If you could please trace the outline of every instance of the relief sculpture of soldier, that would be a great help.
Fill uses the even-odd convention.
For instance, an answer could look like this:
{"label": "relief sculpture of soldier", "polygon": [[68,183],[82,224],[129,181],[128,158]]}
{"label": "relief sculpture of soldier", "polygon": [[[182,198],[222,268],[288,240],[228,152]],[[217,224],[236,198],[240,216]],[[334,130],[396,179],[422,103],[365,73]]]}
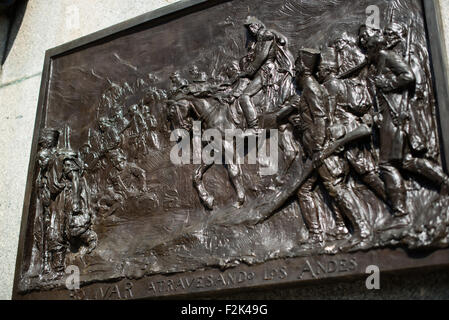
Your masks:
{"label": "relief sculpture of soldier", "polygon": [[52,255],[49,249],[50,243],[51,220],[52,216],[50,207],[52,199],[52,195],[50,189],[50,171],[53,167],[56,159],[57,149],[60,134],[58,130],[48,128],[41,131],[39,142],[40,149],[37,156],[38,160],[39,172],[36,182],[37,194],[37,207],[34,225],[34,240],[30,267],[28,271],[31,278],[40,274],[47,276],[52,272]]}
{"label": "relief sculpture of soldier", "polygon": [[243,111],[238,100],[239,100],[250,81],[249,79],[239,76],[242,72],[240,68],[240,64],[238,60],[233,60],[225,66],[224,70],[225,78],[229,85],[224,91],[220,93],[217,97],[223,104],[227,104],[230,106],[230,110],[233,120],[237,125],[241,127],[244,119]]}
{"label": "relief sculpture of soldier", "polygon": [[182,93],[184,89],[188,86],[188,81],[182,78],[180,73],[179,71],[175,71],[169,76],[170,81],[169,98],[172,99],[177,99],[174,97],[178,94]]}
{"label": "relief sculpture of soldier", "polygon": [[105,155],[106,153],[119,147],[122,142],[122,138],[118,129],[114,126],[112,121],[106,117],[101,117],[98,121],[98,125],[100,132],[100,151],[101,155]]}
{"label": "relief sculpture of soldier", "polygon": [[131,120],[129,126],[127,130],[127,140],[130,145],[131,149],[130,153],[133,158],[137,158],[142,155],[148,155],[147,137],[149,134],[149,130],[146,122],[136,103],[129,108],[129,113]]}
{"label": "relief sculpture of soldier", "polygon": [[82,172],[84,166],[81,162],[78,153],[73,151],[68,143],[68,127],[64,137],[66,144],[66,148],[58,149],[59,131],[51,129],[44,129],[41,134],[40,142],[39,161],[40,172],[37,181],[39,193],[38,197],[40,204],[42,217],[36,216],[36,222],[41,224],[40,249],[42,253],[41,274],[48,280],[56,279],[64,273],[66,252],[71,248],[77,250],[81,248],[82,253],[90,253],[95,249],[97,241],[97,234],[91,229],[92,219],[89,204],[87,185]]}
{"label": "relief sculpture of soldier", "polygon": [[[202,122],[202,130],[217,129],[224,139],[226,130],[237,130],[237,125],[232,119],[230,106],[225,101],[222,92],[232,84],[227,83],[217,86],[206,79],[206,75],[200,72],[197,67],[193,66],[190,70],[192,81],[185,85],[182,89],[176,88],[167,104],[169,111],[169,119],[174,126],[190,131],[193,127],[192,118]],[[198,193],[201,201],[208,210],[213,210],[215,206],[215,199],[208,191],[204,185],[203,178],[206,173],[212,167],[214,163],[202,163],[195,171],[193,175],[193,184]],[[229,173],[230,180],[237,194],[237,201],[234,205],[240,208],[246,200],[246,191],[243,182],[241,168],[239,164],[233,163],[223,165]],[[229,154],[235,154],[233,151],[235,148],[233,144],[224,141],[224,154],[222,150],[214,149],[214,156]],[[180,79],[172,79],[173,86]]]}
{"label": "relief sculpture of soldier", "polygon": [[[277,182],[282,185],[286,173],[299,153],[299,147],[294,139],[291,125],[283,117],[281,107],[293,94],[294,89],[293,82],[293,57],[288,49],[288,43],[286,37],[276,31],[267,29],[263,23],[254,17],[248,17],[245,24],[252,39],[248,49],[249,53],[238,62],[233,60],[226,69],[226,74],[231,85],[225,90],[226,101],[230,106],[233,119],[239,126],[243,127],[242,122],[246,120],[247,128],[256,129],[262,126],[266,129],[279,128],[280,138],[280,147],[283,152],[286,165],[283,172],[278,175]],[[253,100],[259,92],[263,92],[261,106],[256,106]],[[265,117],[268,113],[280,116],[272,119]],[[260,123],[260,118],[264,119],[264,123]],[[260,64],[259,70],[256,67]]]}
{"label": "relief sculpture of soldier", "polygon": [[106,194],[99,199],[99,205],[102,213],[102,217],[106,218],[115,214],[119,209],[123,211],[123,207],[129,199],[137,200],[140,198],[149,198],[156,203],[158,202],[154,194],[148,192],[146,178],[147,178],[145,170],[141,168],[133,162],[128,162],[126,155],[122,151],[117,149],[110,152],[109,158],[112,164],[106,183]]}
{"label": "relief sculpture of soldier", "polygon": [[[60,201],[64,201],[64,212],[61,212],[58,216],[61,229],[58,232],[58,245],[61,245],[61,233],[64,232],[63,239],[68,242],[64,246],[71,246],[76,250],[81,247],[82,253],[91,253],[95,248],[97,244],[97,234],[91,229],[92,223],[92,215],[90,211],[88,189],[86,181],[82,175],[82,165],[78,154],[69,149],[61,152],[58,159],[62,162],[62,178],[59,186],[60,190]],[[65,253],[61,252],[61,257],[60,265],[62,266]]]}
{"label": "relief sculpture of soldier", "polygon": [[312,49],[302,49],[296,63],[298,84],[302,90],[302,95],[296,102],[299,114],[294,121],[301,135],[301,141],[307,156],[313,160],[316,169],[312,175],[302,186],[298,192],[298,198],[300,207],[310,233],[309,242],[314,243],[323,243],[324,239],[322,227],[316,207],[315,200],[312,193],[318,180],[322,182],[335,204],[335,211],[337,234],[338,238],[344,238],[348,233],[342,214],[351,221],[354,229],[352,246],[361,245],[370,235],[369,228],[360,216],[358,204],[348,191],[345,183],[349,167],[347,162],[337,153],[324,158],[323,151],[330,142],[327,129],[331,122],[329,111],[323,88],[318,82],[314,75],[320,58],[320,52]]}
{"label": "relief sculpture of soldier", "polygon": [[[141,110],[140,110],[149,131],[147,139],[148,143],[148,147],[160,151],[163,147],[163,134],[168,131],[165,121],[162,120],[166,118],[165,110],[157,107],[161,105],[168,99],[166,90],[160,89],[155,86],[159,80],[154,74],[150,74],[148,75],[150,87],[145,89],[144,95],[140,105]],[[160,113],[155,113],[157,109]]]}
{"label": "relief sculpture of soldier", "polygon": [[289,72],[292,66],[285,48],[287,43],[285,38],[275,31],[267,29],[263,23],[254,17],[248,17],[246,25],[250,34],[253,39],[249,46],[247,56],[241,60],[241,68],[243,72],[240,77],[248,78],[250,82],[244,91],[240,98],[240,103],[244,112],[248,128],[253,129],[260,129],[260,124],[257,109],[252,98],[273,81],[277,81],[281,89],[276,95],[281,103],[290,95],[291,87],[288,82],[292,78]]}
{"label": "relief sculpture of soldier", "polygon": [[410,147],[412,151],[421,155],[430,160],[436,161],[439,156],[438,139],[436,125],[434,117],[435,109],[435,101],[432,97],[433,93],[430,67],[427,62],[429,58],[425,50],[421,45],[417,44],[413,36],[412,24],[408,28],[403,24],[392,22],[386,28],[384,34],[385,34],[386,48],[403,57],[412,69],[415,76],[415,87],[412,95],[409,100],[410,106],[406,126],[409,133]]}
{"label": "relief sculpture of soldier", "polygon": [[[369,92],[365,82],[359,79],[352,79],[342,80],[338,78],[338,71],[343,72],[350,70],[348,69],[339,67],[339,64],[346,65],[350,62],[343,59],[337,59],[336,51],[332,46],[322,52],[322,59],[318,74],[320,80],[326,89],[330,108],[329,113],[333,121],[333,125],[328,129],[332,139],[336,140],[363,125],[365,125],[371,128],[373,124],[372,114],[373,106],[373,100]],[[371,140],[366,141],[354,142],[351,146],[347,146],[345,152],[345,157],[355,172],[364,183],[383,201],[387,200],[384,183],[380,178]],[[358,60],[359,63],[364,60]]]}
{"label": "relief sculpture of soldier", "polygon": [[[402,56],[390,49],[387,49],[385,39],[381,30],[362,26],[359,33],[361,46],[366,49],[369,61],[375,68],[376,72],[375,81],[380,112],[378,119],[380,138],[380,165],[383,179],[386,185],[387,193],[396,217],[405,217],[410,214],[406,202],[406,192],[404,180],[399,170],[407,170],[414,174],[418,174],[428,179],[439,187],[443,187],[443,191],[449,187],[449,179],[440,166],[424,158],[416,157],[410,149],[409,140],[410,134],[406,130],[406,123],[409,105],[409,95],[413,93],[416,83],[416,78],[411,67]],[[408,217],[403,223],[409,223]]]}

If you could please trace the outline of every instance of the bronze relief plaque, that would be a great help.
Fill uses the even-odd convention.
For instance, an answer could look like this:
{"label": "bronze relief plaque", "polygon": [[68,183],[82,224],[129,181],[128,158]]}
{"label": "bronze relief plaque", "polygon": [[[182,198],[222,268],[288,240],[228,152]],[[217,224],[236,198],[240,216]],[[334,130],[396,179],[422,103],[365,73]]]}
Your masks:
{"label": "bronze relief plaque", "polygon": [[14,290],[15,299],[126,299],[197,294],[364,274],[368,266],[376,266],[383,272],[449,264],[449,178],[445,169],[449,148],[447,84],[437,21],[438,11],[434,1],[408,0],[273,0],[195,1],[183,1],[54,49],[47,53],[29,171]]}

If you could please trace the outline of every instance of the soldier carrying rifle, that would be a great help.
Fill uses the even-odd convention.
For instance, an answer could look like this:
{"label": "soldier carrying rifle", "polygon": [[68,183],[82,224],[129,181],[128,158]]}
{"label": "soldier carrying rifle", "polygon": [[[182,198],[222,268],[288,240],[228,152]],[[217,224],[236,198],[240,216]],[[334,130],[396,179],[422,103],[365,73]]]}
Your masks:
{"label": "soldier carrying rifle", "polygon": [[[412,154],[410,146],[410,137],[405,126],[408,118],[409,96],[413,94],[416,84],[416,78],[410,65],[403,56],[391,49],[388,49],[382,31],[363,25],[359,31],[359,38],[361,46],[367,51],[369,64],[374,66],[376,71],[375,83],[377,90],[379,112],[378,121],[380,140],[380,166],[383,179],[386,185],[387,193],[396,217],[407,217],[409,213],[406,203],[406,192],[405,183],[400,171],[401,169],[423,176],[444,189],[449,187],[449,179],[440,167],[426,159],[416,157]],[[409,223],[409,219],[407,218],[402,222]]]}
{"label": "soldier carrying rifle", "polygon": [[324,88],[318,82],[313,75],[320,58],[320,52],[312,49],[301,49],[296,63],[297,83],[302,91],[302,97],[295,96],[289,103],[297,108],[298,114],[292,120],[300,133],[302,145],[308,158],[313,160],[314,168],[307,179],[299,189],[298,196],[300,207],[308,228],[310,242],[315,244],[324,242],[322,227],[320,223],[313,193],[316,183],[320,180],[336,205],[336,213],[337,232],[344,237],[348,232],[340,213],[345,216],[351,221],[354,231],[352,246],[362,245],[369,239],[370,233],[368,226],[361,216],[358,203],[349,191],[346,182],[349,167],[348,163],[342,156],[335,152],[346,144],[361,137],[365,137],[370,134],[369,128],[362,126],[347,134],[343,138],[333,142],[327,133],[327,129],[332,122]]}

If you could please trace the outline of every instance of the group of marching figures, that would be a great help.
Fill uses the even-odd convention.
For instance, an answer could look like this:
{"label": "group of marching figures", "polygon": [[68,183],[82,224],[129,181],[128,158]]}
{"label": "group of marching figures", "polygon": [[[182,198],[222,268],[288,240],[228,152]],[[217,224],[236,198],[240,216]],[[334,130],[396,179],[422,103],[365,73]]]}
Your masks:
{"label": "group of marching figures", "polygon": [[311,177],[303,184],[298,193],[299,203],[310,233],[310,242],[315,243],[323,242],[323,233],[312,194],[315,185],[319,180],[332,198],[337,228],[337,237],[344,238],[349,234],[344,217],[350,221],[353,229],[352,240],[354,246],[364,246],[370,236],[370,229],[360,213],[360,205],[347,191],[345,184],[348,171],[352,170],[371,191],[391,208],[398,227],[409,226],[412,222],[411,212],[407,205],[407,194],[402,171],[421,176],[445,193],[449,191],[449,179],[438,162],[439,146],[435,120],[435,105],[427,56],[424,49],[414,43],[405,26],[393,22],[384,30],[362,25],[359,30],[358,41],[344,33],[332,45],[319,51],[302,48],[296,61],[296,82],[303,95],[296,95],[287,103],[295,106],[297,114],[290,118],[300,133],[301,142],[307,156],[313,160],[315,170]]}
{"label": "group of marching figures", "polygon": [[[173,110],[172,114],[181,126],[186,127],[183,104],[190,103],[197,115],[207,127],[223,128],[226,122],[219,119],[220,113],[213,109],[206,114],[197,99],[212,97],[229,106],[235,123],[247,123],[243,127],[256,133],[263,128],[267,129],[264,119],[267,114],[275,115],[276,123],[283,137],[279,144],[285,155],[296,154],[297,146],[303,150],[304,157],[313,161],[314,170],[298,191],[298,201],[309,232],[309,243],[324,243],[324,233],[313,193],[318,182],[324,187],[332,201],[338,239],[348,238],[350,228],[353,247],[365,247],[369,242],[371,231],[360,211],[360,199],[356,199],[348,192],[347,179],[350,172],[356,175],[374,194],[392,209],[396,228],[408,226],[412,223],[411,209],[407,205],[407,193],[404,172],[423,178],[444,194],[449,191],[449,178],[440,166],[438,134],[435,113],[435,104],[429,60],[426,47],[420,44],[412,28],[392,21],[384,30],[363,24],[354,37],[344,31],[319,50],[302,48],[294,59],[289,51],[286,37],[274,30],[270,30],[257,18],[249,17],[245,25],[249,34],[248,53],[243,58],[228,65],[222,79],[208,79],[204,73],[196,71],[193,83],[179,78],[179,74],[172,75],[173,88],[169,103]],[[234,179],[233,184],[242,203],[245,198],[238,181]],[[208,204],[208,196],[201,184],[198,191],[204,203]],[[265,97],[256,104],[256,97],[260,92]],[[352,225],[349,229],[346,220]]]}
{"label": "group of marching figures", "polygon": [[[297,191],[299,205],[309,232],[309,242],[315,244],[324,243],[324,233],[313,193],[317,184],[321,184],[330,196],[335,219],[338,239],[346,239],[351,234],[353,246],[363,246],[370,238],[370,229],[360,212],[359,200],[350,195],[347,184],[349,173],[354,174],[380,199],[390,207],[398,226],[411,224],[412,216],[407,201],[404,172],[420,176],[446,194],[449,189],[449,179],[439,164],[439,145],[435,112],[435,103],[427,50],[412,33],[413,29],[399,23],[391,23],[383,30],[364,25],[360,27],[358,34],[353,36],[343,32],[319,49],[300,49],[295,60],[289,50],[287,38],[275,30],[269,29],[255,17],[249,17],[245,24],[249,37],[247,54],[239,60],[232,61],[212,78],[195,66],[189,69],[191,80],[184,79],[178,71],[170,75],[171,87],[166,91],[157,88],[157,105],[163,105],[157,116],[150,114],[154,108],[150,99],[128,106],[122,106],[112,101],[126,90],[117,85],[111,88],[110,105],[119,107],[115,115],[98,118],[100,147],[92,168],[103,158],[110,160],[116,170],[110,177],[116,179],[125,171],[141,180],[139,188],[146,190],[145,171],[126,159],[149,153],[148,145],[160,150],[162,132],[177,127],[192,129],[191,119],[202,121],[204,129],[215,128],[220,130],[238,128],[249,130],[257,136],[259,131],[267,128],[266,115],[276,116],[275,126],[281,133],[280,146],[288,163],[297,160],[301,150],[305,158],[313,161],[313,171]],[[96,246],[97,236],[92,229],[92,215],[89,206],[84,172],[90,170],[83,159],[93,156],[89,149],[73,152],[70,148],[58,149],[59,132],[46,128],[39,139],[37,194],[41,221],[35,224],[35,258],[42,261],[31,263],[38,274],[59,272],[63,269],[66,251],[71,247],[80,247],[89,254]],[[202,183],[202,177],[209,167],[201,166],[196,172],[193,180],[202,201],[208,208],[213,208],[213,201]],[[241,181],[240,167],[229,166],[229,174],[241,205],[245,200],[245,189]],[[128,145],[123,143],[123,134],[130,132]],[[159,129],[155,122],[167,122]],[[118,193],[111,181],[111,193]],[[122,148],[131,150],[127,156]],[[121,198],[110,196],[120,202]]]}
{"label": "group of marching figures", "polygon": [[348,170],[352,169],[373,193],[391,207],[398,227],[412,224],[404,179],[401,172],[405,171],[423,177],[447,194],[449,187],[449,179],[438,163],[438,141],[434,113],[434,103],[427,57],[422,47],[413,44],[405,26],[393,23],[383,30],[363,25],[359,30],[358,41],[345,34],[334,42],[333,46],[321,50],[301,49],[296,63],[296,82],[303,95],[293,97],[288,103],[294,105],[298,113],[291,118],[300,133],[302,145],[306,153],[314,162],[315,171],[298,192],[299,203],[310,233],[310,242],[323,242],[323,236],[312,193],[315,184],[320,181],[329,194],[333,202],[338,237],[345,238],[348,232],[344,217],[350,221],[353,229],[352,242],[358,246],[363,246],[370,236],[370,228],[360,214],[360,205],[348,194],[345,183]]}
{"label": "group of marching figures", "polygon": [[[286,37],[274,30],[269,29],[256,17],[248,17],[245,24],[249,36],[247,56],[230,63],[221,79],[207,79],[206,74],[194,69],[192,82],[181,79],[178,72],[172,75],[172,93],[168,104],[172,115],[183,128],[187,127],[184,106],[190,103],[198,117],[208,127],[229,128],[229,124],[220,119],[220,113],[213,109],[207,112],[198,99],[213,98],[228,106],[235,125],[244,122],[242,127],[258,134],[261,128],[268,129],[264,120],[267,114],[274,115],[282,136],[280,146],[289,160],[294,159],[298,149],[302,149],[304,157],[313,161],[314,170],[298,191],[298,201],[309,232],[309,243],[322,244],[325,239],[314,192],[317,183],[323,185],[332,201],[338,239],[345,239],[351,234],[352,247],[364,247],[369,243],[370,229],[360,211],[360,199],[356,199],[348,192],[347,179],[351,171],[380,199],[390,207],[394,217],[394,226],[400,228],[412,224],[411,209],[407,207],[407,192],[403,172],[423,178],[444,194],[449,192],[449,178],[440,166],[438,134],[435,113],[435,104],[429,60],[426,47],[420,44],[412,28],[392,21],[384,30],[363,24],[354,37],[344,31],[319,50],[306,48],[300,49],[295,60],[289,51]],[[245,197],[236,174],[229,174],[242,203]],[[211,205],[210,197],[200,183],[198,191],[203,203]],[[256,102],[256,97],[261,93],[263,97]],[[200,175],[205,171],[200,167]],[[349,229],[345,221],[352,225]]]}

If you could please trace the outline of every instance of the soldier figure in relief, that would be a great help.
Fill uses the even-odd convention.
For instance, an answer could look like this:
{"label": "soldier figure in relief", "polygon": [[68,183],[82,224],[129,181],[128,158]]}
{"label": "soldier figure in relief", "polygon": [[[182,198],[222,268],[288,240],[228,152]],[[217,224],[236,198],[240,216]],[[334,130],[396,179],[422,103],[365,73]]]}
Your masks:
{"label": "soldier figure in relief", "polygon": [[361,46],[367,51],[369,61],[376,69],[375,83],[377,88],[377,93],[380,112],[378,121],[380,138],[380,165],[388,196],[396,217],[405,217],[404,224],[410,223],[409,214],[406,203],[406,192],[404,180],[399,169],[406,170],[423,176],[439,186],[447,189],[449,185],[449,179],[440,167],[425,159],[414,157],[410,151],[410,138],[405,125],[407,120],[408,98],[412,94],[416,84],[416,78],[410,65],[405,61],[403,57],[392,50],[386,48],[386,43],[382,31],[365,26],[361,26],[359,33]]}
{"label": "soldier figure in relief", "polygon": [[433,161],[439,161],[439,146],[435,118],[434,120],[435,104],[431,80],[432,78],[430,67],[427,62],[429,58],[425,48],[415,42],[411,28],[407,29],[404,25],[392,22],[386,28],[384,32],[386,44],[386,49],[393,51],[404,58],[404,59],[411,67],[415,76],[415,88],[413,94],[409,99],[408,118],[406,124],[406,130],[409,136],[411,152],[417,153],[426,158]]}
{"label": "soldier figure in relief", "polygon": [[98,122],[98,124],[100,131],[100,136],[99,134],[100,142],[100,154],[103,155],[107,154],[110,151],[118,148],[122,142],[122,138],[119,131],[107,117],[101,117]]}
{"label": "soldier figure in relief", "polygon": [[168,94],[169,98],[175,100],[176,100],[176,96],[182,94],[185,90],[188,85],[188,81],[182,78],[180,72],[178,71],[174,71],[170,76],[170,88]]}
{"label": "soldier figure in relief", "polygon": [[90,253],[96,248],[97,242],[97,234],[91,229],[92,223],[92,216],[90,211],[88,191],[86,181],[83,175],[83,171],[81,162],[77,153],[65,149],[60,156],[62,163],[63,170],[62,181],[64,188],[63,192],[66,199],[65,210],[66,216],[64,219],[65,228],[64,233],[69,245],[75,248],[82,247],[83,253]]}
{"label": "soldier figure in relief", "polygon": [[145,170],[139,167],[135,164],[127,161],[126,156],[119,150],[114,150],[110,156],[113,167],[108,178],[108,184],[113,190],[115,194],[121,195],[123,199],[125,199],[132,195],[147,191],[146,173]]}
{"label": "soldier figure in relief", "polygon": [[249,79],[240,77],[241,71],[239,62],[235,60],[229,63],[224,69],[226,80],[225,85],[227,85],[223,92],[219,93],[217,97],[221,103],[229,105],[232,118],[235,123],[240,127],[242,126],[242,122],[244,117],[243,112],[239,100],[250,81]]}
{"label": "soldier figure in relief", "polygon": [[336,59],[338,71],[338,74],[343,74],[363,63],[366,58],[362,52],[358,49],[357,44],[355,37],[349,36],[345,31],[341,35],[337,36],[332,45],[336,51]]}
{"label": "soldier figure in relief", "polygon": [[138,166],[134,163],[128,161],[126,155],[120,150],[114,150],[110,152],[110,160],[113,166],[107,177],[105,194],[99,199],[98,204],[102,217],[106,218],[116,213],[118,209],[123,209],[128,199],[132,198],[136,198],[148,192],[146,178],[146,171]]}
{"label": "soldier figure in relief", "polygon": [[346,180],[349,169],[348,163],[338,153],[324,159],[323,153],[330,140],[327,134],[327,129],[331,122],[324,89],[318,82],[313,75],[320,57],[320,52],[312,49],[302,49],[296,62],[298,86],[302,89],[302,96],[293,98],[293,103],[297,106],[299,114],[294,122],[300,132],[302,145],[306,152],[306,156],[313,160],[316,169],[308,180],[303,184],[298,193],[299,204],[309,230],[311,243],[323,243],[323,232],[313,195],[314,186],[320,179],[338,209],[335,213],[338,233],[340,238],[345,237],[348,232],[343,219],[339,214],[343,214],[353,223],[354,233],[351,245],[363,245],[370,235],[369,229],[365,221],[360,217],[358,204],[347,189]]}
{"label": "soldier figure in relief", "polygon": [[[39,138],[39,144],[40,150],[37,157],[38,158],[39,172],[36,183],[38,202],[34,226],[34,235],[35,241],[33,245],[31,262],[29,271],[33,276],[40,273],[44,275],[50,274],[52,270],[51,260],[52,261],[51,253],[49,249],[51,239],[50,238],[51,217],[52,213],[50,208],[52,196],[50,189],[49,173],[54,165],[56,157],[59,138],[60,134],[59,131],[52,129],[43,129]],[[39,254],[43,259],[38,261]]]}
{"label": "soldier figure in relief", "polygon": [[68,148],[63,149],[58,149],[53,165],[49,168],[48,177],[48,189],[51,196],[51,200],[49,204],[49,211],[51,215],[50,223],[47,229],[47,244],[46,253],[49,260],[50,267],[49,278],[56,277],[64,273],[66,252],[70,246],[76,248],[80,247],[85,248],[85,253],[90,253],[95,249],[97,241],[97,236],[95,232],[91,230],[92,220],[91,214],[89,206],[87,185],[85,180],[82,175],[82,165],[77,153]]}
{"label": "soldier figure in relief", "polygon": [[259,120],[257,110],[252,98],[257,95],[260,91],[272,85],[278,85],[280,89],[278,93],[280,105],[291,95],[291,88],[288,84],[292,77],[291,74],[292,64],[285,48],[287,44],[286,38],[274,31],[267,29],[263,23],[254,17],[248,17],[246,25],[250,34],[254,39],[249,46],[248,53],[240,62],[242,71],[241,77],[249,79],[250,82],[243,92],[239,100],[247,121],[247,127],[251,129],[259,129]]}
{"label": "soldier figure in relief", "polygon": [[149,134],[149,130],[146,122],[136,103],[129,108],[129,112],[131,119],[128,130],[127,134],[129,145],[131,150],[130,154],[136,159],[140,156],[148,154],[147,139],[147,135]]}
{"label": "soldier figure in relief", "polygon": [[[326,89],[328,94],[330,113],[333,123],[329,130],[332,139],[337,140],[346,134],[354,130],[363,125],[372,128],[373,124],[373,105],[371,96],[367,88],[367,84],[360,79],[348,79],[344,80],[338,79],[338,67],[335,49],[331,47],[323,51],[322,56],[322,60],[319,69],[318,76],[323,85]],[[383,182],[379,176],[378,167],[373,154],[374,152],[372,144],[369,138],[346,147],[344,154],[351,167],[363,182],[383,201],[387,201],[385,186]],[[344,59],[339,63],[345,63]]]}

